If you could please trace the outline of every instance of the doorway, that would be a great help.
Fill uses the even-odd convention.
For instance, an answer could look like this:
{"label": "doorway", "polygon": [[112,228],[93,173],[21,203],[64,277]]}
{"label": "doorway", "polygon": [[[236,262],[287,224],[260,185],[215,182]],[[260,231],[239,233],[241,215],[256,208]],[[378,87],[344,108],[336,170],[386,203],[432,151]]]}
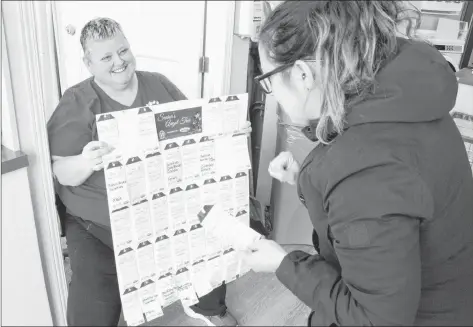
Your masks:
{"label": "doorway", "polygon": [[[81,26],[88,20],[83,18],[83,24],[74,23],[79,11],[69,10],[69,16],[57,13],[57,7],[67,3],[58,1],[30,2],[15,1],[2,3],[2,16],[5,22],[6,44],[12,70],[12,91],[14,99],[21,150],[26,153],[31,160],[28,170],[36,227],[51,310],[55,324],[64,326],[67,291],[56,210],[46,123],[57,105],[59,96],[64,90],[87,77],[89,72],[82,71],[81,51],[79,37]],[[210,69],[205,74],[204,97],[229,94],[233,41],[233,27],[235,8],[235,1],[201,1],[202,8],[207,3],[206,44],[206,55],[210,61]],[[189,23],[180,12],[188,12],[181,2],[167,1],[174,9],[167,12],[174,12],[180,23],[188,29]],[[169,69],[166,64],[161,64],[160,72],[166,75],[190,97],[194,97],[179,81],[180,77],[173,77],[173,69]],[[116,3],[103,2],[99,13],[91,11],[94,16],[106,15],[107,10],[115,12]],[[60,32],[65,32],[71,41],[71,47],[61,45],[57,40],[60,36]],[[189,70],[194,77],[188,79],[200,87],[194,89],[197,95],[201,89],[199,74]],[[160,40],[171,40],[173,45],[178,39],[175,33],[166,27],[165,31],[169,36]],[[71,25],[76,28],[74,32],[60,21],[68,21],[67,17],[72,17]],[[74,2],[75,9],[79,3],[82,11],[93,2]],[[157,56],[177,59],[161,51]],[[204,31],[203,21],[199,38],[201,46]],[[145,32],[141,39],[151,41],[149,33]],[[199,68],[200,53],[193,66]],[[142,52],[132,44],[135,54]],[[121,22],[126,34],[129,27]],[[64,49],[77,49],[64,54]],[[94,1],[92,5],[99,7],[99,2]],[[184,84],[189,74],[187,70],[185,75]],[[151,5],[157,6],[164,2],[157,2]],[[162,45],[172,43],[161,41]],[[64,70],[60,65],[70,67]],[[119,21],[121,17],[112,17]],[[136,16],[136,11],[129,14]],[[65,57],[70,52],[73,56]],[[180,7],[176,8],[176,2]]]}
{"label": "doorway", "polygon": [[203,85],[202,81],[201,62],[204,50],[206,1],[122,1],[111,3],[107,1],[54,1],[53,6],[61,92],[91,76],[82,62],[83,55],[80,40],[81,28],[91,19],[99,17],[107,17],[116,20],[121,26],[130,44],[137,61],[137,69],[147,71],[158,72],[164,75],[177,85],[188,98],[197,98],[201,97]]}

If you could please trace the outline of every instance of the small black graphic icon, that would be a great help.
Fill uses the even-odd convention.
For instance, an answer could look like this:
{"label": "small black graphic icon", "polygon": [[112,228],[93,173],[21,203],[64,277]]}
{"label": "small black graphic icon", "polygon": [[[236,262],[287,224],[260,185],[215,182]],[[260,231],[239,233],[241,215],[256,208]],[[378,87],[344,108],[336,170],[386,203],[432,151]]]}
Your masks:
{"label": "small black graphic icon", "polygon": [[138,114],[151,113],[152,113],[152,110],[148,107],[141,107],[143,108],[139,108],[138,113]]}
{"label": "small black graphic icon", "polygon": [[226,102],[232,101],[236,101],[240,99],[235,95],[232,96],[228,96],[226,100]]}
{"label": "small black graphic icon", "polygon": [[111,161],[107,167],[107,169],[115,168],[118,167],[122,167],[122,166],[121,162],[117,161],[113,161],[112,163]]}
{"label": "small black graphic icon", "polygon": [[218,97],[214,97],[216,98],[211,98],[209,102],[210,103],[222,102],[220,98]]}

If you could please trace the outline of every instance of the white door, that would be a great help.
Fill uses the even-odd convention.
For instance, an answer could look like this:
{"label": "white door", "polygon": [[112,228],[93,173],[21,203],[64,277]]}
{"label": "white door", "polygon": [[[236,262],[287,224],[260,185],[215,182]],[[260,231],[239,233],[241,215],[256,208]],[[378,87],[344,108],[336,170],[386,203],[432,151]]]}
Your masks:
{"label": "white door", "polygon": [[202,89],[202,75],[199,70],[200,62],[203,53],[204,33],[204,21],[205,1],[52,1],[54,8],[60,80],[62,94],[68,88],[80,82],[90,76],[82,61],[83,54],[79,39],[82,27],[91,19],[98,17],[109,17],[120,23],[137,61],[137,69],[162,73],[178,86],[188,98],[200,98]]}

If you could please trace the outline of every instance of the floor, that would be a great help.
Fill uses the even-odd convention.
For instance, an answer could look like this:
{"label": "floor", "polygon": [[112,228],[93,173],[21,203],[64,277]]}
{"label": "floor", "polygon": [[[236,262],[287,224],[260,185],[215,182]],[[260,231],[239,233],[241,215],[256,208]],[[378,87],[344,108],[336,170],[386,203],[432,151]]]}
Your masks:
{"label": "floor", "polygon": [[[279,282],[274,274],[255,273],[251,271],[249,273],[228,285],[226,302],[228,309],[238,321],[240,326],[306,326],[306,321],[310,311],[308,307],[300,301],[288,290]],[[146,326],[206,326],[203,322],[189,317],[184,313],[180,302],[177,302],[172,305],[164,309],[164,316],[147,323]],[[287,246],[286,250],[290,251],[300,249],[313,254],[313,248],[306,246]],[[69,282],[72,271],[70,269],[69,258],[65,258],[66,277]],[[122,316],[118,326],[126,326]]]}

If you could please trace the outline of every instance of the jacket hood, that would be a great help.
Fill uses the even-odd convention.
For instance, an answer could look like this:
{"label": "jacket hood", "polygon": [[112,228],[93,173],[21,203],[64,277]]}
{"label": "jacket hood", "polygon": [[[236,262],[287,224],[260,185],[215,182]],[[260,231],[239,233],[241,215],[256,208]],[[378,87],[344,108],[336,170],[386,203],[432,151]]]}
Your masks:
{"label": "jacket hood", "polygon": [[426,43],[398,38],[397,52],[384,66],[377,74],[374,91],[354,104],[346,117],[347,127],[368,123],[381,122],[397,122],[401,123],[426,122],[436,120],[445,116],[453,109],[456,100],[458,85],[455,74],[444,57],[433,47]]}

